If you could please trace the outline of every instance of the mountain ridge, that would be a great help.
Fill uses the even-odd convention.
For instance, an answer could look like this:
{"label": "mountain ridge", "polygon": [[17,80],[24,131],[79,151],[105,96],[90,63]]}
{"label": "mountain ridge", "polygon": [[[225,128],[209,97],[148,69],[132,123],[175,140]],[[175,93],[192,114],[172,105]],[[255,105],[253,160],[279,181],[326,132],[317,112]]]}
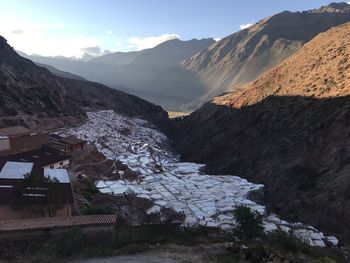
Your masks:
{"label": "mountain ridge", "polygon": [[316,9],[302,12],[293,12],[285,11],[275,15],[265,18],[248,28],[232,34],[215,43],[205,50],[182,62],[183,67],[199,76],[209,88],[207,93],[193,103],[199,105],[208,100],[220,94],[231,91],[240,90],[247,83],[252,81],[262,73],[278,64],[301,48],[306,43],[318,34],[327,30],[332,27],[350,21],[350,5],[343,3],[336,3]]}

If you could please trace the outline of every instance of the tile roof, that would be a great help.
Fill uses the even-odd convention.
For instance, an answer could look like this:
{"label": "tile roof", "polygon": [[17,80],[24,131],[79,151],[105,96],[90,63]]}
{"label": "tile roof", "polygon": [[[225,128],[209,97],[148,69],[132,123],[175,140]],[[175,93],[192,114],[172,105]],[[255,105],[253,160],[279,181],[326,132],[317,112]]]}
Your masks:
{"label": "tile roof", "polygon": [[32,254],[32,252],[36,249],[40,242],[39,238],[33,239],[21,238],[17,238],[19,239],[9,239],[11,240],[1,239],[0,242],[0,258],[23,258]]}
{"label": "tile roof", "polygon": [[117,215],[86,215],[82,216],[61,217],[45,218],[32,218],[24,219],[4,220],[0,220],[0,233],[6,232],[23,231],[48,230],[61,228],[78,227],[91,226],[108,225],[112,225],[116,224]]}

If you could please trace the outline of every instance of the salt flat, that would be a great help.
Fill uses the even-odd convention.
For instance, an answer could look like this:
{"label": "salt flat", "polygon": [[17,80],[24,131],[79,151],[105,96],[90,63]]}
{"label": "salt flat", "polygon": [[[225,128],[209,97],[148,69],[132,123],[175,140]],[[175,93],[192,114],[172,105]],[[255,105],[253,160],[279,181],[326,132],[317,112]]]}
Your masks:
{"label": "salt flat", "polygon": [[280,219],[275,214],[267,214],[265,207],[249,199],[249,194],[263,189],[264,185],[254,184],[242,178],[230,175],[215,176],[204,174],[199,170],[204,166],[200,164],[179,162],[178,157],[170,150],[168,138],[146,121],[135,118],[130,118],[116,114],[112,111],[88,112],[88,119],[85,124],[77,128],[71,128],[61,132],[66,135],[74,135],[88,142],[97,146],[98,150],[111,160],[120,160],[140,176],[134,181],[123,179],[121,173],[121,179],[112,181],[103,180],[97,181],[96,185],[100,192],[120,196],[132,194],[138,197],[152,201],[153,206],[145,212],[149,214],[162,212],[162,208],[169,208],[184,215],[183,225],[190,227],[200,226],[215,227],[223,229],[232,229],[235,225],[235,219],[233,213],[237,206],[244,205],[264,216],[264,223],[265,231],[272,231],[278,229],[285,231],[290,231],[313,246],[325,246],[325,241],[334,244],[339,243],[335,237],[327,237],[312,227],[297,223],[290,223]]}

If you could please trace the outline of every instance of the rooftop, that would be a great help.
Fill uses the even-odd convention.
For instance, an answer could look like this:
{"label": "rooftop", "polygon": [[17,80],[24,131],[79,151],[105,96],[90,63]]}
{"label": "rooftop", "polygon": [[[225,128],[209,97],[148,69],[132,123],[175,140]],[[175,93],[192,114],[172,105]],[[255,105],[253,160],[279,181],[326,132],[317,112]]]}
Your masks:
{"label": "rooftop", "polygon": [[0,232],[26,231],[37,230],[47,230],[60,228],[77,227],[91,226],[108,225],[112,225],[116,224],[117,215],[85,215],[83,216],[62,217],[44,218],[21,219],[9,220],[0,220]]}
{"label": "rooftop", "polygon": [[67,136],[69,137],[65,137],[61,138],[61,142],[71,145],[73,145],[78,144],[83,142],[84,141],[74,136]]}
{"label": "rooftop", "polygon": [[0,135],[3,136],[10,136],[8,137],[20,136],[26,134],[30,134],[31,130],[28,129],[22,126],[14,126],[16,127],[12,127],[4,128],[0,129]]}
{"label": "rooftop", "polygon": [[33,163],[17,162],[13,162],[9,161],[4,165],[0,173],[0,178],[3,179],[24,179],[24,175],[31,173],[33,168]]}
{"label": "rooftop", "polygon": [[57,141],[60,141],[63,137],[59,135],[55,134],[51,134],[49,135],[50,139]]}

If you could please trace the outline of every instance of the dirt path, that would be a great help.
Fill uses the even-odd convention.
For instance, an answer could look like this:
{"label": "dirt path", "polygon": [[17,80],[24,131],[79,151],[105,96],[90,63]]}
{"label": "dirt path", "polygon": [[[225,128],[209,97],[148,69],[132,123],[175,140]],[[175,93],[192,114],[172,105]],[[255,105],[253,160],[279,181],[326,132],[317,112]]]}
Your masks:
{"label": "dirt path", "polygon": [[118,256],[102,258],[96,258],[73,261],[68,263],[115,263],[113,262],[122,263],[170,263],[191,262],[195,263],[212,262],[207,260],[211,256],[225,251],[223,244],[217,243],[218,244],[212,244],[203,245],[205,244],[189,247],[191,246],[171,245],[171,244],[151,249],[145,252],[139,254]]}
{"label": "dirt path", "polygon": [[77,261],[70,262],[73,263],[116,263],[114,262],[121,263],[176,263],[180,262],[173,259],[160,256],[146,255],[131,255],[129,256],[118,256],[106,258],[100,258]]}

